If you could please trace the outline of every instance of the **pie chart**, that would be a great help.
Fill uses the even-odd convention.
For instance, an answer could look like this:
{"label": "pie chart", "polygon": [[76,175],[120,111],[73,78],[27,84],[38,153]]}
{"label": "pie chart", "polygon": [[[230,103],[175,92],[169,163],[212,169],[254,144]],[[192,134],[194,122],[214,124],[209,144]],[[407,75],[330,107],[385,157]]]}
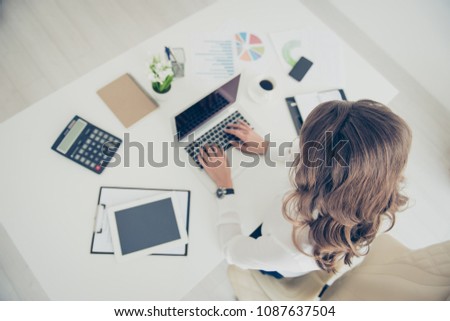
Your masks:
{"label": "pie chart", "polygon": [[240,60],[245,61],[252,61],[260,59],[263,55],[265,51],[265,48],[260,38],[253,34],[245,32],[241,32],[236,34],[235,33],[235,38],[237,49],[237,53]]}
{"label": "pie chart", "polygon": [[301,42],[298,40],[291,40],[284,44],[283,48],[282,49],[282,55],[284,59],[289,65],[294,66],[301,56]]}

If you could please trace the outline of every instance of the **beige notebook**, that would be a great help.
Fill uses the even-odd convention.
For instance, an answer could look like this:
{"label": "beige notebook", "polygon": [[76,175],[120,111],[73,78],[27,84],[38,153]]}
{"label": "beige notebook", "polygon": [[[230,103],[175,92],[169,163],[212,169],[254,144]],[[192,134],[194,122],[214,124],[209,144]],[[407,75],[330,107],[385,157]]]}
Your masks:
{"label": "beige notebook", "polygon": [[129,127],[148,114],[157,108],[157,103],[152,100],[128,74],[125,74],[97,91],[97,93],[127,129]]}

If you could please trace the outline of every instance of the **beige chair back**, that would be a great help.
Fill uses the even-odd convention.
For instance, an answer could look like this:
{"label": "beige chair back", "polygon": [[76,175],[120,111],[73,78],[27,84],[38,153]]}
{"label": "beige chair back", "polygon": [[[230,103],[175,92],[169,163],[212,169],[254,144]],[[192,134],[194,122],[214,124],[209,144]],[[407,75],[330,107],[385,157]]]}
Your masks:
{"label": "beige chair back", "polygon": [[322,300],[414,300],[418,301],[427,300],[447,300],[450,294],[450,241],[432,245],[418,250],[410,250],[388,235],[383,235],[377,239],[366,259],[359,265],[346,273],[332,284],[322,296]]}
{"label": "beige chair back", "polygon": [[[374,242],[369,253],[362,263],[338,278],[323,294],[322,300],[448,300],[450,293],[450,241],[445,242],[414,251],[408,249],[389,235],[382,235]],[[321,271],[315,271],[297,278],[286,278],[278,280],[254,270],[243,270],[231,265],[228,270],[228,275],[236,296],[240,300],[315,300],[326,283],[335,276]]]}

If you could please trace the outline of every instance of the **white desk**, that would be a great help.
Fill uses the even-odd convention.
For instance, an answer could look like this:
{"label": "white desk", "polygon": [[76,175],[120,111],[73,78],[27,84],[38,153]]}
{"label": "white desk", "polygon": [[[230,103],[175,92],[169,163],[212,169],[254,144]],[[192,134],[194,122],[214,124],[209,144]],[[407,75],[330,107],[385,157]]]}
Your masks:
{"label": "white desk", "polygon": [[[132,167],[107,168],[99,177],[52,151],[50,147],[62,129],[76,113],[96,125],[119,136],[128,132],[132,141],[154,142],[156,154],[164,141],[171,142],[170,116],[217,85],[205,81],[195,82],[188,76],[173,83],[174,97],[127,131],[97,95],[96,90],[127,71],[140,83],[149,87],[144,63],[148,58],[148,50],[160,50],[164,45],[183,46],[188,52],[190,44],[189,37],[192,33],[217,29],[231,18],[238,21],[250,31],[267,32],[309,27],[327,30],[326,26],[296,0],[270,1],[254,0],[250,1],[228,0],[218,2],[110,61],[20,113],[0,126],[0,144],[2,152],[0,163],[0,221],[34,275],[50,298],[57,300],[176,300],[182,298],[224,258],[217,244],[215,224],[216,199],[201,184],[190,169],[171,166],[163,168],[139,167],[136,155],[131,155]],[[191,189],[192,193],[189,252],[188,257],[147,257],[119,264],[112,255],[93,255],[89,253],[99,186],[124,186]],[[255,71],[250,67],[242,79],[239,101],[260,125],[282,138],[294,138],[295,132],[284,101],[284,97],[307,90],[287,77],[279,66],[274,53],[263,56],[264,65],[276,78],[281,87],[270,105],[258,106],[249,100],[246,93],[247,82]],[[247,203],[241,204],[243,211],[244,230],[249,231],[256,225],[265,206],[260,200],[269,198],[285,181],[284,176],[276,181],[285,170],[267,168],[261,166],[244,172],[235,183],[239,192],[250,194]],[[386,103],[396,95],[396,90],[378,73],[344,43],[344,55],[348,97],[352,100],[369,97]]]}

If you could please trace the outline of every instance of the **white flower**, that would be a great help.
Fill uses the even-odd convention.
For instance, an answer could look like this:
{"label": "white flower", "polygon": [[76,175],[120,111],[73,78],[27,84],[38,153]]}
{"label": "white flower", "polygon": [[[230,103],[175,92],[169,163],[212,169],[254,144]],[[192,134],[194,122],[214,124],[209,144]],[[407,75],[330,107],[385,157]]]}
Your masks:
{"label": "white flower", "polygon": [[160,78],[165,80],[168,77],[172,74],[169,70],[165,70],[163,71],[159,74]]}
{"label": "white flower", "polygon": [[161,60],[161,57],[155,55],[147,65],[149,69],[149,73],[148,77],[151,82],[154,83],[158,83],[163,84],[165,80],[169,77],[174,75],[171,62],[166,60]]}

